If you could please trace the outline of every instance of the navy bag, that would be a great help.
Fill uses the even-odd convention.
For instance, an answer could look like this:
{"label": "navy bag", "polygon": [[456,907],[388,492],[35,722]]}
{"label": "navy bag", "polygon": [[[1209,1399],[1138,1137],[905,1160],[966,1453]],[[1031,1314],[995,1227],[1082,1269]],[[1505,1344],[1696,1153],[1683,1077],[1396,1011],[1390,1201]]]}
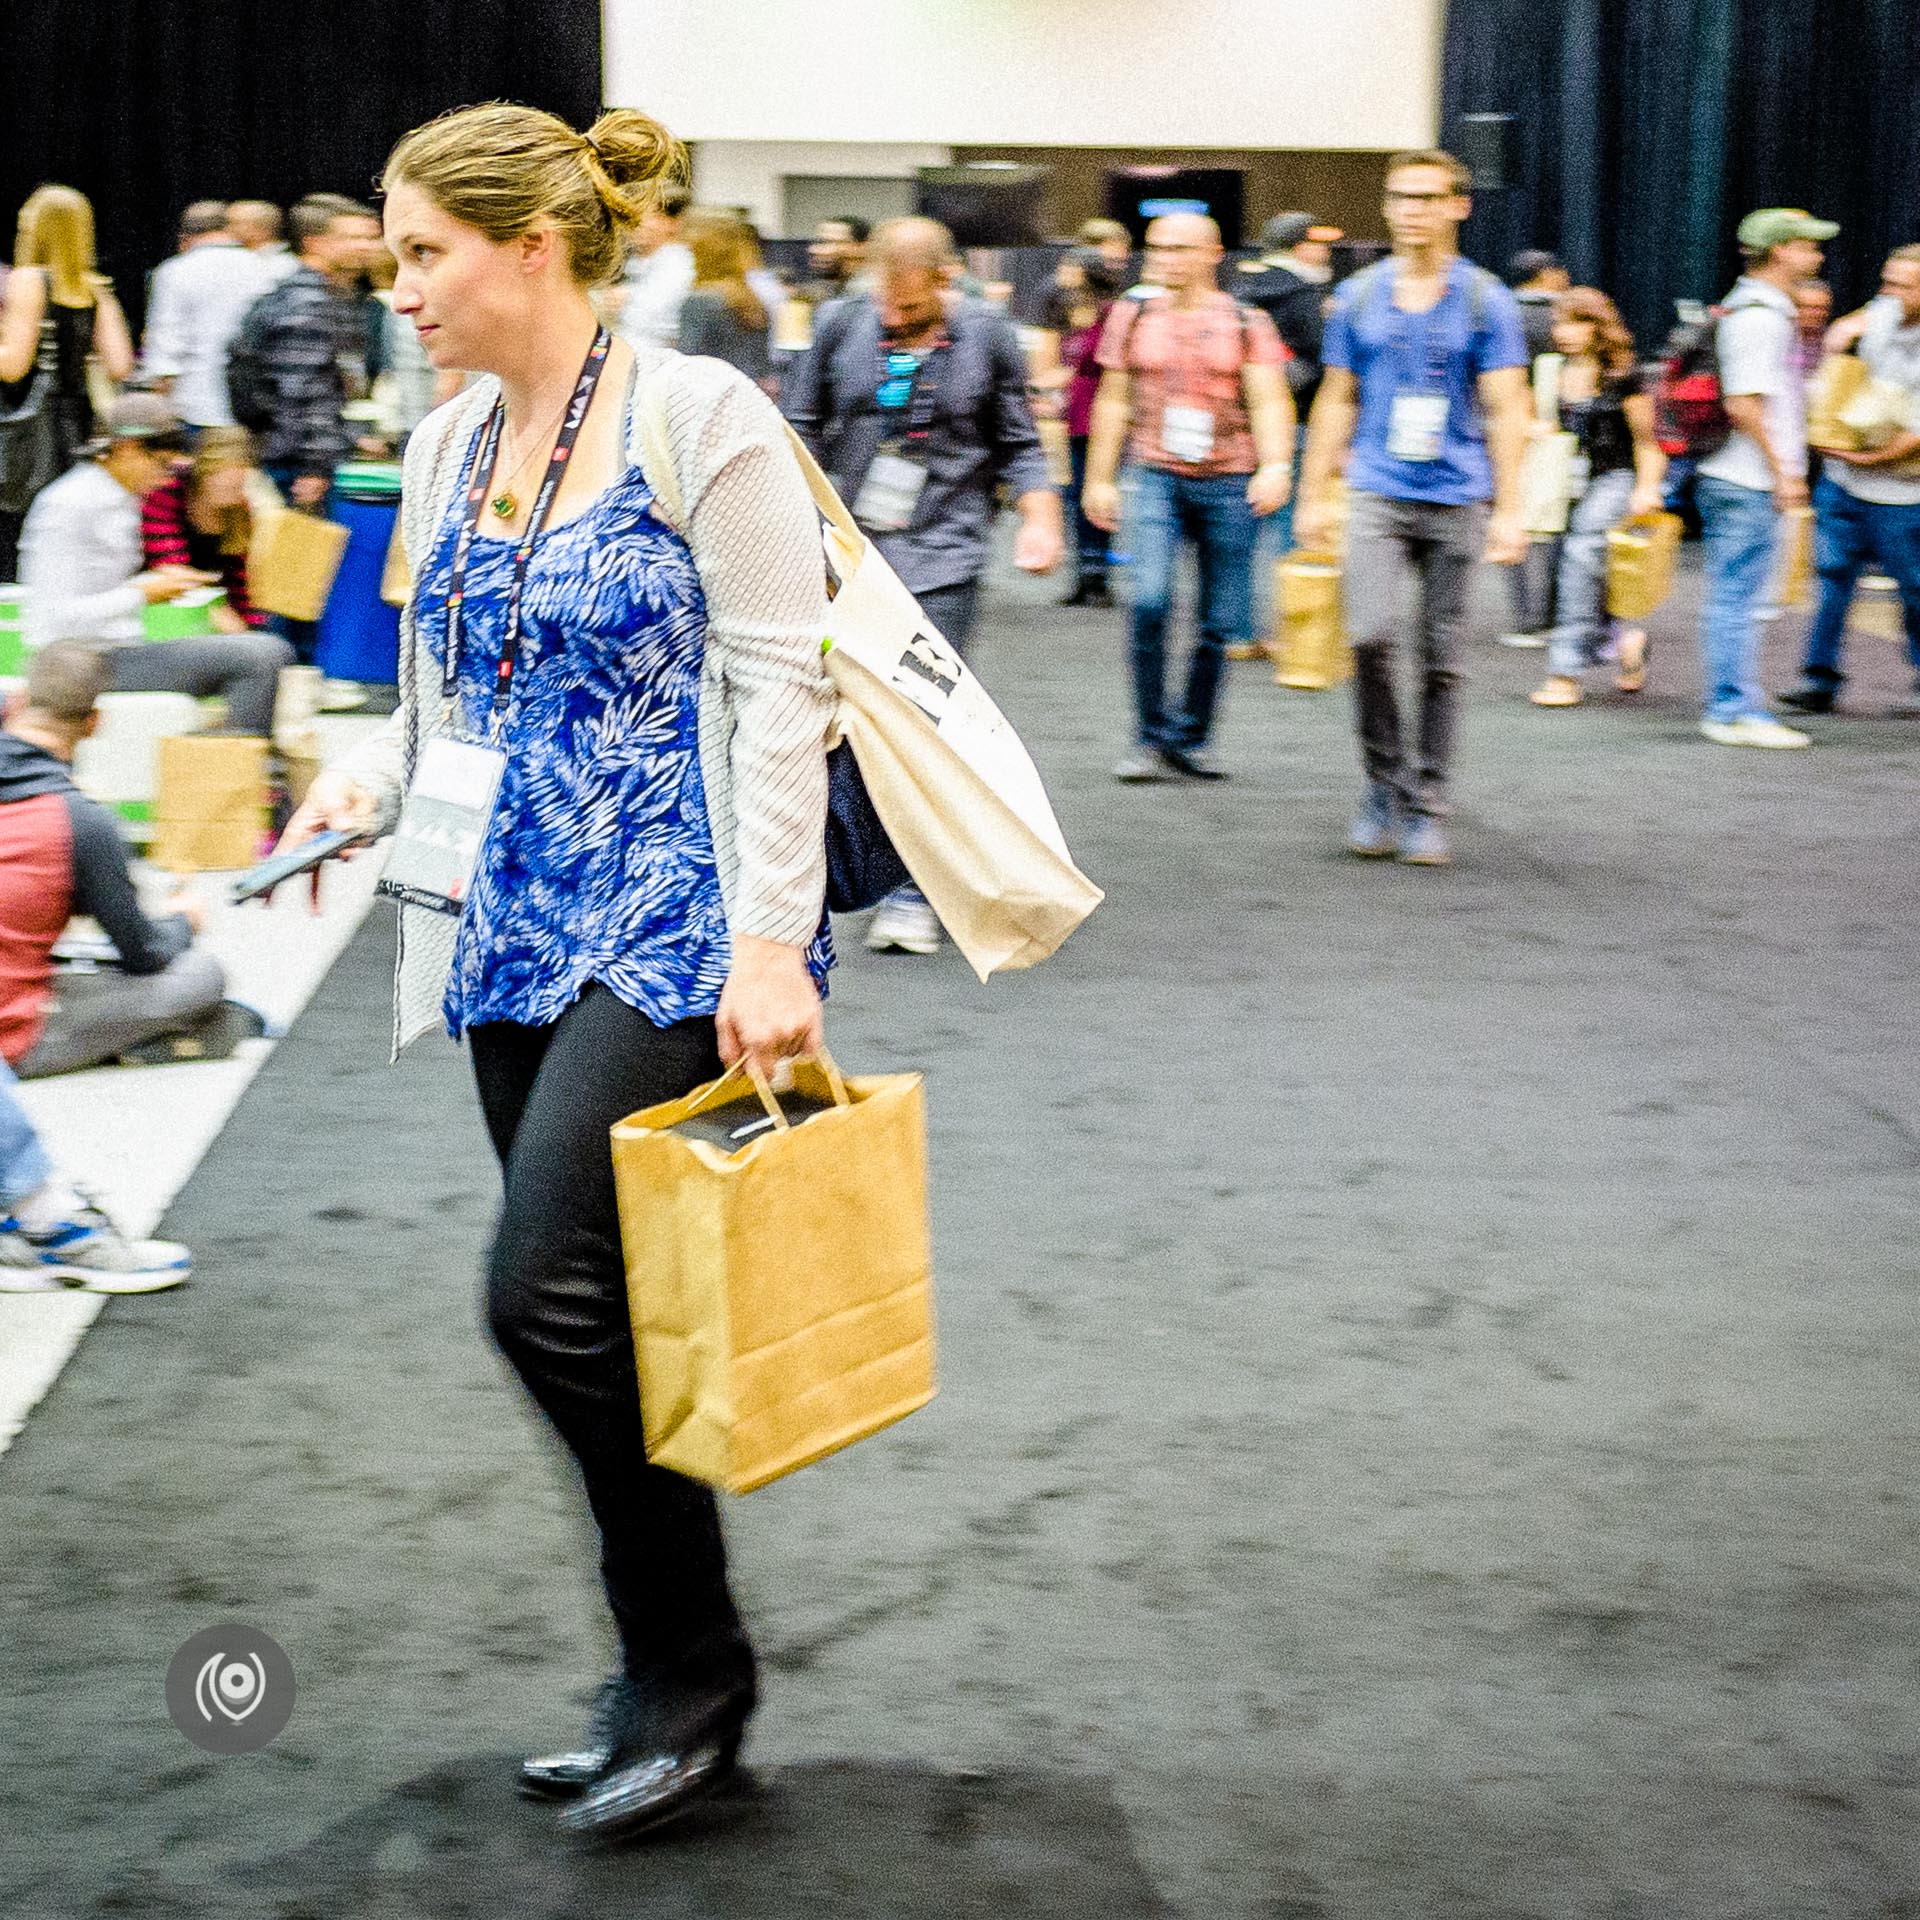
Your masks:
{"label": "navy bag", "polygon": [[851,746],[844,741],[828,755],[829,801],[825,836],[827,865],[826,906],[833,913],[851,913],[874,907],[889,894],[910,882],[910,875],[878,817]]}

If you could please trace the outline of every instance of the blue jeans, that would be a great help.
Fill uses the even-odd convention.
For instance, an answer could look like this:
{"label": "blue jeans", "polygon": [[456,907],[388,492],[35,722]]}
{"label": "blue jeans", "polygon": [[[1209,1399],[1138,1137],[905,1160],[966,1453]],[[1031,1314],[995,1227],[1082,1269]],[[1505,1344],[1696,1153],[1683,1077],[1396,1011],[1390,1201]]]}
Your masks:
{"label": "blue jeans", "polygon": [[1067,502],[1076,535],[1076,585],[1082,588],[1106,584],[1110,566],[1110,535],[1087,518],[1083,504],[1089,442],[1086,436],[1074,436],[1069,441],[1071,479]]}
{"label": "blue jeans", "polygon": [[1814,493],[1817,512],[1817,560],[1822,596],[1808,636],[1803,672],[1808,684],[1836,690],[1846,679],[1841,664],[1847,616],[1860,574],[1874,562],[1898,584],[1903,607],[1909,660],[1920,679],[1920,505],[1879,504],[1862,500],[1824,476]]}
{"label": "blue jeans", "polygon": [[1571,510],[1566,531],[1558,543],[1556,578],[1557,623],[1552,630],[1546,661],[1548,674],[1577,680],[1598,657],[1607,634],[1607,535],[1625,518],[1636,479],[1631,468],[1598,474]]}
{"label": "blue jeans", "polygon": [[[1128,474],[1128,547],[1132,557],[1132,669],[1138,739],[1143,747],[1188,750],[1204,745],[1211,731],[1227,645],[1246,640],[1251,626],[1251,578],[1257,524],[1246,498],[1247,475],[1190,478],[1139,465]],[[1196,545],[1199,577],[1198,632],[1189,663],[1183,702],[1174,710],[1166,702],[1166,634],[1178,552],[1187,538]]]}
{"label": "blue jeans", "polygon": [[1703,525],[1705,556],[1705,591],[1701,627],[1706,718],[1722,722],[1770,714],[1757,678],[1760,634],[1754,614],[1766,592],[1776,560],[1779,518],[1771,493],[1700,474],[1694,487]]}
{"label": "blue jeans", "polygon": [[16,1076],[5,1060],[0,1058],[0,1212],[10,1212],[13,1205],[39,1190],[53,1177],[54,1169],[18,1096]]}

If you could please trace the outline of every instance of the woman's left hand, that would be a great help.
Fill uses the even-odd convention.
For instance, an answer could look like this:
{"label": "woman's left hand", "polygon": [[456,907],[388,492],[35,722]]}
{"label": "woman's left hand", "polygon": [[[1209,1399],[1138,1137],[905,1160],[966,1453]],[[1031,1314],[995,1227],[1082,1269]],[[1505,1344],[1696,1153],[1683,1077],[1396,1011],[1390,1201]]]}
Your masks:
{"label": "woman's left hand", "polygon": [[802,949],[755,936],[735,936],[733,965],[723,988],[715,1021],[721,1061],[730,1067],[744,1057],[766,1074],[779,1060],[817,1053],[824,1047],[823,1011],[819,993],[806,966]]}

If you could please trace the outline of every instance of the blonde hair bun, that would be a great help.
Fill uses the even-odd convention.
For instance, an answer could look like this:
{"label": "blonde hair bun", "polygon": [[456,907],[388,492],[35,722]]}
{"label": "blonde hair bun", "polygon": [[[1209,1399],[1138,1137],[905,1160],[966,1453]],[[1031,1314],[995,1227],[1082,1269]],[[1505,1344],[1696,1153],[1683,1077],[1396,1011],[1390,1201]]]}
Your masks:
{"label": "blonde hair bun", "polygon": [[545,111],[506,103],[493,103],[452,112],[405,135],[390,155],[381,184],[388,190],[403,181],[420,189],[445,212],[500,244],[516,238],[544,216],[553,220],[566,240],[575,277],[588,287],[617,278],[625,259],[628,233],[664,193],[683,192],[690,170],[686,148],[659,121],[632,109],[604,113],[585,136]]}

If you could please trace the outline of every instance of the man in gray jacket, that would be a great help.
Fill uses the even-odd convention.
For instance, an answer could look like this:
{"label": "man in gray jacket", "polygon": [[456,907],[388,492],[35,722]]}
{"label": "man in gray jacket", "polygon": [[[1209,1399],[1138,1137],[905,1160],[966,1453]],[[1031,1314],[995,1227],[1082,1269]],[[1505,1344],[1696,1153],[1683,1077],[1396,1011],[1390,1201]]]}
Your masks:
{"label": "man in gray jacket", "polygon": [[[1020,521],[1012,559],[1022,571],[1046,574],[1064,557],[1064,515],[1028,405],[1026,361],[1017,334],[1004,313],[954,291],[957,258],[951,233],[936,221],[915,217],[884,222],[868,242],[871,291],[831,302],[816,317],[812,350],[792,374],[784,401],[789,417],[852,508],[853,514],[945,639],[964,654],[970,639],[1002,483],[1013,498]],[[943,937],[937,918],[918,891],[907,887],[884,902],[867,933],[873,949],[936,952]]]}

